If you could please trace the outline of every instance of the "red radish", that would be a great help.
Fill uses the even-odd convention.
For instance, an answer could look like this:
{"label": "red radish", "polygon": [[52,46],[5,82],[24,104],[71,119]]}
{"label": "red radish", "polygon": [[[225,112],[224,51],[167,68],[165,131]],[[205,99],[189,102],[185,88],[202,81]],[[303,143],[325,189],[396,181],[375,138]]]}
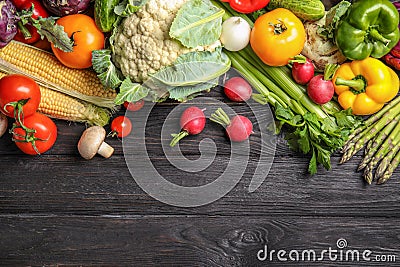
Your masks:
{"label": "red radish", "polygon": [[218,108],[216,112],[212,114],[210,120],[215,122],[225,127],[226,132],[230,140],[236,142],[242,142],[248,139],[253,132],[253,126],[250,120],[246,117],[239,115],[237,115],[230,120],[228,116],[223,110],[222,108]]}
{"label": "red radish", "polygon": [[307,93],[310,98],[317,104],[321,105],[326,103],[330,101],[334,94],[334,86],[332,81],[331,81],[337,70],[340,66],[337,64],[327,64],[325,67],[324,74],[315,76],[311,79],[307,86]]}
{"label": "red radish", "polygon": [[315,69],[313,63],[309,59],[304,57],[304,60],[293,60],[292,72],[292,76],[295,81],[299,84],[304,85],[308,83],[314,76]]}
{"label": "red radish", "polygon": [[141,109],[144,105],[144,101],[143,99],[135,102],[129,102],[125,101],[123,104],[126,110],[131,111],[137,111]]}
{"label": "red radish", "polygon": [[180,133],[176,134],[172,134],[173,138],[170,143],[171,147],[175,146],[180,140],[189,135],[196,135],[202,132],[205,126],[206,120],[203,110],[195,106],[186,109],[182,114],[180,120],[180,125],[182,130]]}
{"label": "red radish", "polygon": [[307,93],[311,100],[320,105],[324,104],[330,101],[332,98],[334,94],[334,86],[331,80],[326,80],[324,79],[324,75],[318,75],[313,77],[310,81],[307,86]]}
{"label": "red radish", "polygon": [[237,102],[247,101],[251,97],[252,93],[252,89],[249,83],[244,79],[240,77],[234,77],[230,79],[224,84],[224,92],[227,97],[232,101]]}

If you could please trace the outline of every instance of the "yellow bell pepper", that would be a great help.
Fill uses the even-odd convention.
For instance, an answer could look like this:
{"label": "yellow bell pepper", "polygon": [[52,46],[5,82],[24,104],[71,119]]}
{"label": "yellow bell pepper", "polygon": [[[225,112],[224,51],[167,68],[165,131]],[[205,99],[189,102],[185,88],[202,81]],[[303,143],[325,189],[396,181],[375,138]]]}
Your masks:
{"label": "yellow bell pepper", "polygon": [[338,99],[339,104],[345,109],[351,108],[354,115],[369,115],[375,113],[381,109],[385,103],[393,99],[397,94],[399,90],[399,79],[396,73],[379,60],[371,57],[361,60],[355,60],[341,65],[335,74],[332,80]]}

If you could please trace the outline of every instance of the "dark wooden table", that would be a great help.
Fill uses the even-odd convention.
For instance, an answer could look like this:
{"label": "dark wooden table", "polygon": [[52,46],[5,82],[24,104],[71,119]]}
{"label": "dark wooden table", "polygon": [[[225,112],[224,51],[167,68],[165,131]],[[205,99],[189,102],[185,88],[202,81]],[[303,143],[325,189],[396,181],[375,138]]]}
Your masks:
{"label": "dark wooden table", "polygon": [[[1,169],[0,190],[0,263],[11,266],[32,265],[82,265],[169,266],[238,266],[295,265],[310,266],[313,262],[308,260],[290,261],[286,262],[280,261],[275,252],[273,263],[268,259],[260,261],[256,254],[267,245],[267,250],[284,250],[288,253],[293,250],[300,251],[313,250],[320,254],[322,250],[337,249],[338,239],[347,240],[347,246],[341,251],[357,250],[361,253],[365,250],[371,250],[373,256],[386,255],[389,261],[392,254],[400,261],[400,227],[398,223],[400,215],[399,192],[400,187],[399,172],[385,185],[366,185],[355,170],[360,158],[360,154],[344,165],[337,165],[340,153],[332,158],[332,169],[328,171],[320,168],[317,175],[311,177],[306,173],[308,158],[291,152],[282,138],[278,139],[276,153],[271,170],[263,184],[253,193],[249,193],[247,188],[258,161],[258,149],[252,150],[246,172],[235,188],[224,197],[210,204],[193,208],[174,207],[160,202],[147,195],[134,181],[125,162],[121,141],[116,139],[107,139],[115,149],[115,153],[109,160],[97,157],[90,161],[80,158],[76,146],[85,125],[57,121],[59,136],[54,148],[46,154],[34,157],[23,155],[10,140],[10,134],[0,138]],[[176,104],[164,103],[156,106],[149,121],[149,130],[146,137],[146,143],[149,155],[158,171],[174,183],[188,186],[206,184],[214,180],[229,160],[229,144],[220,127],[209,122],[202,136],[185,138],[180,148],[189,159],[199,157],[198,141],[204,138],[213,138],[219,149],[215,162],[205,171],[193,174],[178,171],[165,159],[161,146],[160,133],[164,120]],[[314,266],[358,265],[375,266],[377,262],[360,261],[330,260],[327,253],[323,260],[314,262]],[[228,103],[240,114],[252,116],[245,105]],[[226,102],[218,90],[214,90],[209,96]],[[257,131],[251,138],[252,147],[260,139]],[[399,266],[395,263],[384,262],[380,266]],[[140,111],[134,115],[139,118],[144,115]],[[169,122],[178,125],[176,118]],[[135,130],[131,138],[136,139]]]}
{"label": "dark wooden table", "polygon": [[[400,258],[400,186],[399,171],[384,185],[365,185],[360,173],[355,172],[362,153],[357,154],[349,163],[338,165],[339,153],[332,158],[332,168],[329,172],[319,167],[317,175],[310,177],[306,171],[309,158],[290,151],[282,137],[278,138],[275,156],[271,170],[263,184],[252,194],[247,189],[259,158],[259,149],[253,147],[260,141],[258,131],[251,137],[252,150],[245,174],[232,191],[222,198],[208,205],[190,208],[171,206],[158,201],[146,194],[133,179],[125,161],[121,140],[108,138],[108,142],[115,148],[115,153],[109,160],[97,157],[88,162],[79,156],[76,146],[85,125],[57,121],[59,136],[54,148],[44,155],[33,157],[22,154],[11,141],[8,133],[0,139],[0,265],[12,266],[89,265],[120,266],[335,266],[399,266]],[[199,158],[198,142],[204,138],[213,138],[219,149],[215,160],[209,168],[196,174],[179,171],[168,162],[161,147],[160,132],[167,115],[177,105],[173,103],[164,103],[156,106],[151,115],[146,140],[147,151],[157,170],[175,184],[189,186],[204,185],[214,180],[226,166],[229,159],[229,144],[220,127],[209,122],[202,136],[185,138],[180,148],[189,159]],[[229,103],[239,113],[254,118],[246,106]],[[219,91],[214,91],[207,95],[226,102]],[[271,261],[268,257],[263,261],[265,247],[268,254],[274,250]],[[136,137],[135,129],[132,137],[134,141],[144,142]],[[167,122],[177,125],[177,117]],[[137,112],[134,116],[143,117],[143,112]]]}

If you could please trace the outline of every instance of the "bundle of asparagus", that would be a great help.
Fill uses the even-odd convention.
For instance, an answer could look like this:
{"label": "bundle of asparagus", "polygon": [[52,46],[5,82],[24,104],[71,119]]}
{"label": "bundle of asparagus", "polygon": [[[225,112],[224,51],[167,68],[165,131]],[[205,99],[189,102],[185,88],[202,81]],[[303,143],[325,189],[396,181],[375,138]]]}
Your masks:
{"label": "bundle of asparagus", "polygon": [[[390,178],[394,171],[400,163],[400,125],[399,121],[400,115],[400,97],[397,97],[380,111],[366,120],[364,124],[355,130],[349,137],[342,150],[343,154],[340,163],[343,163],[347,161],[365,146],[364,158],[359,166],[358,171],[364,169],[364,178],[369,185],[375,179],[379,185],[384,183]],[[376,169],[374,174],[375,167]]]}

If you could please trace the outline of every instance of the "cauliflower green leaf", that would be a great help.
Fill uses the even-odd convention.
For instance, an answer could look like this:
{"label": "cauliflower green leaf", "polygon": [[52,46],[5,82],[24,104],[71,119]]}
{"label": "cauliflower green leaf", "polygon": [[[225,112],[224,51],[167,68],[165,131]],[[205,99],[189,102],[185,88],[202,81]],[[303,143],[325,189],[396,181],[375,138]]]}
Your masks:
{"label": "cauliflower green leaf", "polygon": [[140,100],[144,98],[148,95],[150,90],[141,85],[142,84],[132,82],[129,78],[127,78],[121,83],[120,90],[120,91],[115,100],[115,104],[120,105],[118,104],[123,104],[125,101],[130,102],[135,102]]}
{"label": "cauliflower green leaf", "polygon": [[111,55],[112,51],[109,49],[103,49],[97,50],[92,51],[92,60],[93,68],[97,74],[101,82],[105,87],[114,89],[118,87],[121,83],[120,75],[116,67],[113,63],[111,59]]}
{"label": "cauliflower green leaf", "polygon": [[114,13],[122,17],[126,17],[134,13],[147,3],[147,0],[122,0],[114,9]]}
{"label": "cauliflower green leaf", "polygon": [[202,92],[206,92],[210,91],[211,88],[216,86],[217,84],[218,86],[219,77],[218,77],[214,79],[206,82],[197,84],[192,86],[187,86],[175,87],[169,90],[169,98],[172,99],[176,100],[180,102],[184,102],[189,100],[196,96],[200,93]]}
{"label": "cauliflower green leaf", "polygon": [[190,0],[182,6],[178,12],[171,26],[169,33],[170,37],[179,41],[184,46],[188,48],[195,48],[199,46],[207,46],[216,42],[220,37],[222,30],[222,18],[225,12],[224,10],[215,6],[208,0]]}
{"label": "cauliflower green leaf", "polygon": [[160,84],[162,87],[167,88],[168,92],[171,88],[177,87],[195,85],[201,83],[206,82],[222,75],[229,70],[231,61],[227,55],[223,53],[221,48],[218,48],[214,51],[195,51],[180,55],[172,66],[168,66],[161,69],[157,72],[151,75],[150,79],[154,80],[154,84]]}

